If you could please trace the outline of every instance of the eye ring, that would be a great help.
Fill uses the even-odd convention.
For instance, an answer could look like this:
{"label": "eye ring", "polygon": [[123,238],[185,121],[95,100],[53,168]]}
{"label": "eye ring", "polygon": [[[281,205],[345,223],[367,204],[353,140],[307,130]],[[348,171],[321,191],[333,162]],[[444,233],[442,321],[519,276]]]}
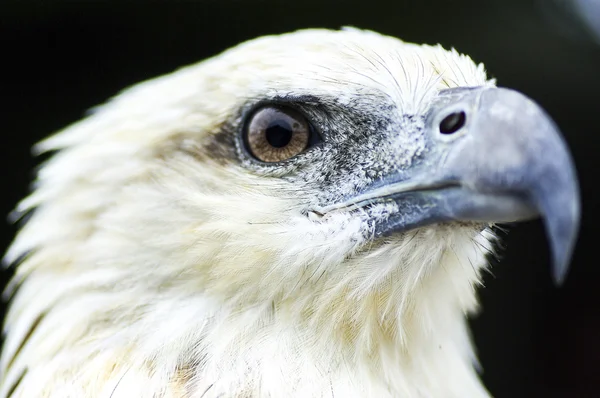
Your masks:
{"label": "eye ring", "polygon": [[306,117],[296,110],[286,107],[269,105],[260,108],[251,114],[243,129],[243,138],[247,152],[257,160],[267,163],[274,163],[287,160],[306,150],[312,142],[313,130]]}
{"label": "eye ring", "polygon": [[463,111],[456,111],[449,114],[442,119],[439,124],[439,130],[441,134],[446,135],[450,135],[455,133],[465,126],[466,122],[466,113]]}

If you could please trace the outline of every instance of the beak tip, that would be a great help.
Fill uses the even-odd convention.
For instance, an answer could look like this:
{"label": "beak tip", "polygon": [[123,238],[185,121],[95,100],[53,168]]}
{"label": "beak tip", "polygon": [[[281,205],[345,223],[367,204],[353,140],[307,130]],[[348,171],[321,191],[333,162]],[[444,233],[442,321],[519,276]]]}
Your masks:
{"label": "beak tip", "polygon": [[569,265],[568,260],[564,261],[554,260],[552,266],[552,277],[555,287],[561,287],[564,283],[568,273]]}
{"label": "beak tip", "polygon": [[554,282],[556,286],[562,286],[567,276],[574,248],[576,244],[579,226],[579,216],[577,211],[577,214],[570,218],[569,222],[562,225],[564,228],[557,228],[556,224],[554,228],[550,227],[549,231],[549,240],[551,245],[553,261],[552,262],[552,274]]}

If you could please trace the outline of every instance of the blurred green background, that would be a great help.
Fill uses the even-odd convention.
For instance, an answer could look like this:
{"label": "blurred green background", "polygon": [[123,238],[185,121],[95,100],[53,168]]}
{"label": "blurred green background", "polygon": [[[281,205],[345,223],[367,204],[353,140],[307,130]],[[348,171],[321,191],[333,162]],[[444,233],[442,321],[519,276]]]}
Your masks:
{"label": "blurred green background", "polygon": [[[555,290],[550,279],[548,250],[542,224],[535,221],[512,227],[503,240],[502,256],[485,280],[486,288],[481,291],[482,313],[471,322],[483,370],[482,379],[495,397],[600,397],[600,305],[597,225],[600,220],[598,207],[600,152],[600,39],[593,36],[593,23],[600,24],[600,1],[521,0],[321,1],[226,0],[170,1],[33,1],[2,0],[0,7],[0,75],[2,128],[0,214],[7,214],[26,193],[38,161],[29,155],[32,143],[82,117],[89,108],[100,103],[133,83],[159,75],[215,54],[239,42],[258,36],[311,27],[337,28],[348,25],[370,29],[411,41],[454,47],[485,64],[490,75],[497,78],[498,84],[522,91],[537,100],[555,118],[573,152],[580,175],[584,220],[570,275],[564,287]],[[0,248],[8,246],[16,228],[6,223],[0,229]],[[583,19],[576,12],[577,4],[588,2]]]}

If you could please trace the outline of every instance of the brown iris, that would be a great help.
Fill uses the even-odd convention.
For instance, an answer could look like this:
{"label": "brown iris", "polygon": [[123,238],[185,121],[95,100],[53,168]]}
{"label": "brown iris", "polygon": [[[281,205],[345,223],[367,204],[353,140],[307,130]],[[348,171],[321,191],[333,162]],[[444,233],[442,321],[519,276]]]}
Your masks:
{"label": "brown iris", "polygon": [[245,131],[248,148],[252,155],[259,160],[266,162],[277,162],[285,160],[297,155],[307,148],[310,137],[310,128],[308,123],[304,116],[294,110],[290,109],[275,107],[264,107],[257,111],[250,120]]}

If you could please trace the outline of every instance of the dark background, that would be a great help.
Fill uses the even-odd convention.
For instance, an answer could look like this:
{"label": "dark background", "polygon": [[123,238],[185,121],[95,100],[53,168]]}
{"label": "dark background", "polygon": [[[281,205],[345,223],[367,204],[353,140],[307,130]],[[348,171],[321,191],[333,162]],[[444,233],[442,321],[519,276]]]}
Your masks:
{"label": "dark background", "polygon": [[[485,280],[486,288],[481,291],[483,312],[471,322],[484,373],[482,377],[492,394],[498,397],[542,396],[561,397],[600,397],[600,301],[595,224],[600,221],[597,207],[600,121],[600,44],[574,11],[573,2],[556,0],[422,1],[209,1],[165,2],[115,0],[98,2],[2,0],[0,7],[0,109],[2,142],[0,146],[0,214],[7,214],[28,189],[37,161],[29,155],[32,143],[82,117],[88,108],[100,103],[127,86],[215,54],[239,42],[260,35],[311,27],[337,28],[346,24],[371,29],[412,41],[454,47],[485,63],[490,75],[497,78],[500,85],[518,89],[541,103],[561,128],[572,151],[580,176],[584,219],[570,274],[563,288],[555,289],[550,280],[548,247],[541,222],[531,222],[512,227],[504,242],[502,257]],[[7,222],[0,227],[0,250],[8,245],[16,229]],[[586,19],[600,21],[600,1],[588,0],[599,6]]]}

